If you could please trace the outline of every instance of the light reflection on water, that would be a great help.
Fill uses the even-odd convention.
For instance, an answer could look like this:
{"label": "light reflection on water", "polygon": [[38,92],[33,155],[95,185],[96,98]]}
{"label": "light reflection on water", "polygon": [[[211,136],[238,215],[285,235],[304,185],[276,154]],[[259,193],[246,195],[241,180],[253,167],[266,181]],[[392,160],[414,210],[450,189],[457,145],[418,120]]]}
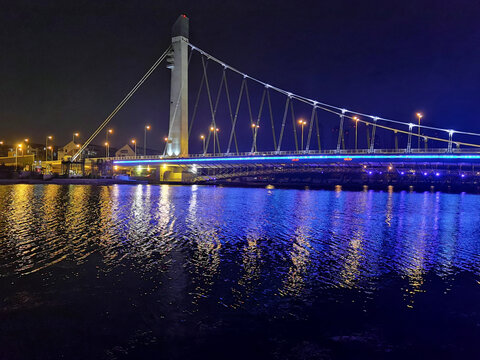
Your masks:
{"label": "light reflection on water", "polygon": [[[180,315],[158,310],[151,303],[166,299],[184,314],[198,313],[207,303],[210,307],[214,304],[235,311],[244,310],[271,314],[266,304],[280,304],[284,301],[302,301],[309,303],[326,293],[337,302],[343,302],[341,294],[351,294],[366,309],[389,283],[390,279],[403,279],[397,283],[401,305],[405,309],[414,309],[419,295],[431,291],[425,279],[430,275],[440,279],[443,293],[451,292],[457,275],[466,272],[478,280],[480,260],[480,213],[478,209],[479,196],[473,195],[454,195],[435,193],[379,192],[367,191],[359,192],[331,191],[279,190],[210,187],[152,186],[148,185],[99,187],[91,186],[16,185],[0,187],[0,277],[12,282],[40,273],[53,280],[59,270],[70,269],[74,277],[92,264],[96,279],[106,278],[120,288],[121,295],[130,301],[139,293],[137,282],[143,281],[141,297],[150,296],[145,306],[156,317],[177,319]],[[102,291],[84,284],[81,291]],[[127,279],[135,274],[139,276],[132,285]]]}
{"label": "light reflection on water", "polygon": [[207,297],[215,282],[222,281],[222,261],[235,278],[232,290],[239,305],[263,284],[262,270],[275,275],[279,287],[274,291],[283,296],[300,296],[314,286],[355,288],[360,291],[382,287],[374,280],[384,274],[392,272],[408,279],[407,303],[412,306],[415,292],[421,292],[425,273],[431,271],[440,276],[454,275],[460,269],[478,273],[479,244],[476,240],[480,226],[476,195],[452,195],[436,193],[346,192],[246,189],[201,187],[137,186],[92,187],[88,186],[45,186],[18,185],[1,187],[0,210],[1,276],[16,274],[25,275],[66,260],[78,266],[94,252],[101,254],[106,272],[128,260],[132,265],[131,270],[141,272],[162,262],[182,261],[194,285],[193,298]]}

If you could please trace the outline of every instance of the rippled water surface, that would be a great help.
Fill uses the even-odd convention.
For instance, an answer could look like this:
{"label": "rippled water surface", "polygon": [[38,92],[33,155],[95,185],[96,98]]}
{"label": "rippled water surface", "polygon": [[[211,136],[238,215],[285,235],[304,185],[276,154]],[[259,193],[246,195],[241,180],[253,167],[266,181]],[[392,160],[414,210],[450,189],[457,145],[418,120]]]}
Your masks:
{"label": "rippled water surface", "polygon": [[109,187],[40,185],[0,186],[0,359],[226,359],[449,358],[480,358],[480,196],[460,194],[322,191],[204,187],[118,185]]}

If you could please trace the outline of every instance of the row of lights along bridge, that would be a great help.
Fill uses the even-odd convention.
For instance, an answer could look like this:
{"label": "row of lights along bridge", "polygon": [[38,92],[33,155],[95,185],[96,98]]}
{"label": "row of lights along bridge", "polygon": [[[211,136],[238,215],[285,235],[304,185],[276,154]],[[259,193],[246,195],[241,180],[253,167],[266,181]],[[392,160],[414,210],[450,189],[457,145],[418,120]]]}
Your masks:
{"label": "row of lights along bridge", "polygon": [[[53,151],[54,147],[53,142],[53,136],[46,136],[45,143],[45,158],[48,162],[49,156],[49,151],[51,151],[51,155],[50,159],[53,160]],[[109,128],[106,132],[105,149],[105,156],[110,157],[110,145],[109,138],[113,133],[113,129]],[[213,153],[215,156],[216,148],[216,143],[218,140],[218,132],[221,130],[217,127],[211,126],[208,130],[213,133]],[[257,123],[252,123],[251,126],[254,139],[254,143],[253,148],[256,153],[257,147],[256,141],[258,132],[260,125]],[[303,119],[299,119],[298,124],[301,128],[301,149],[304,150],[304,128],[308,123]],[[151,125],[145,125],[144,130],[143,152],[144,157],[146,155],[147,141],[147,132],[151,130]],[[355,150],[358,150],[358,124],[359,118],[354,115],[353,119],[355,122]],[[421,120],[423,117],[423,113],[415,113],[418,120],[418,148],[420,148],[420,130]],[[200,138],[203,144],[203,153],[207,153],[206,144],[206,137],[202,134]],[[16,145],[16,156],[18,156],[18,151],[22,151],[22,157],[23,155],[24,144],[22,143]],[[134,147],[135,156],[137,156],[137,140],[132,138],[131,142]],[[79,133],[75,132],[72,136],[72,141],[75,142],[75,139],[79,137]],[[29,140],[28,138],[23,140],[28,147]],[[169,141],[169,137],[164,138],[166,145]],[[80,149],[81,145],[76,143],[76,148]],[[0,141],[0,145],[4,145],[4,141]]]}

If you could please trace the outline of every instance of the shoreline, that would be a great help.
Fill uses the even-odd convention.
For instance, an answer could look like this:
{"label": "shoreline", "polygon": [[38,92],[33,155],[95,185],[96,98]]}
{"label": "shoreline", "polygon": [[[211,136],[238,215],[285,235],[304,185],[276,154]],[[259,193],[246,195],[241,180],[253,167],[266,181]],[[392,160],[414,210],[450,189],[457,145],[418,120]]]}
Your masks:
{"label": "shoreline", "polygon": [[225,187],[250,188],[277,189],[314,190],[321,190],[334,191],[340,189],[344,191],[371,191],[386,192],[384,191],[402,192],[402,191],[419,193],[426,192],[438,192],[448,194],[458,194],[463,193],[476,194],[480,194],[480,186],[477,184],[459,184],[419,183],[396,183],[391,184],[387,183],[341,183],[317,184],[298,183],[294,182],[290,183],[282,183],[250,182],[252,183],[230,182],[190,183],[182,182],[153,182],[145,180],[96,179],[78,178],[55,178],[50,180],[36,179],[0,179],[0,185],[17,185],[21,184],[34,185],[87,185],[98,186],[121,185],[161,185],[184,186],[191,186],[195,185]]}

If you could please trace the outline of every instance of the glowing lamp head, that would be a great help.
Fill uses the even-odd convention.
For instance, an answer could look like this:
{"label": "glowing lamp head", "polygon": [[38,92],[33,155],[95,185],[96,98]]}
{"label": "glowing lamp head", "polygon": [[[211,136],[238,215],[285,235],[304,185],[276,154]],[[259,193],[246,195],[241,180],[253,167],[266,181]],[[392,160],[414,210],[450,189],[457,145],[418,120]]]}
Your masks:
{"label": "glowing lamp head", "polygon": [[136,142],[135,138],[134,140],[133,138],[131,141],[132,144],[135,144]]}
{"label": "glowing lamp head", "polygon": [[423,114],[419,112],[417,112],[416,115],[420,120],[423,116]]}
{"label": "glowing lamp head", "polygon": [[166,142],[168,142],[169,138],[168,140],[168,137],[165,137],[164,140]]}
{"label": "glowing lamp head", "polygon": [[151,126],[150,125],[146,125],[145,129],[146,127],[146,130],[150,130],[151,128]]}
{"label": "glowing lamp head", "polygon": [[76,144],[76,147],[79,148],[80,148],[80,144]]}
{"label": "glowing lamp head", "polygon": [[77,133],[74,133],[75,138],[76,137],[80,136],[79,135],[78,131]]}
{"label": "glowing lamp head", "polygon": [[53,136],[48,136],[48,138],[47,136],[48,140],[52,140],[53,138]]}
{"label": "glowing lamp head", "polygon": [[214,131],[215,130],[213,126],[211,128],[210,126],[210,131]]}
{"label": "glowing lamp head", "polygon": [[22,148],[22,144],[18,144],[17,146],[18,148]]}
{"label": "glowing lamp head", "polygon": [[105,142],[104,145],[107,146],[110,144],[107,142]]}
{"label": "glowing lamp head", "polygon": [[204,140],[202,139],[205,139],[205,137],[206,136],[202,135],[201,134],[200,139]]}
{"label": "glowing lamp head", "polygon": [[25,141],[24,142],[28,143],[29,141],[29,139],[27,138],[23,140]]}

